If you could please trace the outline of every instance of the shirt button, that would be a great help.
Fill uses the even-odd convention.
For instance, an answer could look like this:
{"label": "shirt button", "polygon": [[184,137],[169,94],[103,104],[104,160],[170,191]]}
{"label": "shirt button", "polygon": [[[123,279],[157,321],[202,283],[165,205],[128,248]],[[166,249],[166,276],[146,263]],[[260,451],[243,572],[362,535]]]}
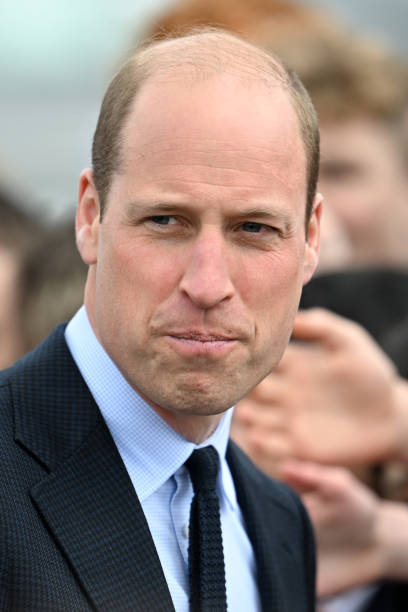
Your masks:
{"label": "shirt button", "polygon": [[183,536],[187,539],[189,539],[189,523],[187,523],[184,525],[183,532]]}

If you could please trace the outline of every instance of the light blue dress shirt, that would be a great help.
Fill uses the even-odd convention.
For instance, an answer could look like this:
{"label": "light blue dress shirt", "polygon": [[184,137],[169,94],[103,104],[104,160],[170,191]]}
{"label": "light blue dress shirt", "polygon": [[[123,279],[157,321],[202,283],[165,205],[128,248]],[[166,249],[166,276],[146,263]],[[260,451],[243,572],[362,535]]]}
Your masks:
{"label": "light blue dress shirt", "polygon": [[188,612],[188,522],[193,491],[189,476],[184,464],[194,449],[211,444],[215,447],[220,457],[221,467],[217,485],[219,494],[226,575],[228,608],[232,612],[255,612],[261,609],[256,580],[256,567],[253,550],[245,530],[243,519],[236,497],[233,481],[225,456],[232,413],[232,408],[224,415],[215,432],[200,447],[186,440],[168,425],[137,393],[126,381],[97,339],[91,327],[84,307],[82,307],[67,326],[65,336],[71,353],[106,422],[128,472],[145,514],[163,570],[175,608],[177,612]]}

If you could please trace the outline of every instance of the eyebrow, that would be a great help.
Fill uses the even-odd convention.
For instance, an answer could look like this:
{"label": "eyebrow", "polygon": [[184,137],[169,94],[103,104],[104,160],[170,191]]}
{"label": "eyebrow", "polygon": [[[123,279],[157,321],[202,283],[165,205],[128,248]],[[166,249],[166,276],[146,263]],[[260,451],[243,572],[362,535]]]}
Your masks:
{"label": "eyebrow", "polygon": [[234,212],[234,216],[239,217],[256,217],[262,219],[281,218],[279,219],[290,221],[290,215],[278,208],[268,208],[261,206],[257,207],[245,208],[239,208]]}
{"label": "eyebrow", "polygon": [[163,201],[150,202],[146,201],[130,201],[126,207],[126,211],[130,213],[135,212],[140,213],[140,212],[148,214],[161,211],[166,211],[189,210],[189,206],[184,204],[174,202],[174,203]]}
{"label": "eyebrow", "polygon": [[[149,216],[159,215],[165,213],[188,213],[197,212],[192,206],[186,203],[162,201],[156,201],[150,202],[149,201],[132,201],[127,204],[126,209],[126,213],[130,218],[135,214],[145,214]],[[247,208],[239,206],[231,212],[227,213],[226,217],[242,220],[248,218],[255,218],[261,220],[278,220],[283,223],[284,227],[289,230],[292,226],[292,216],[278,207],[274,207],[260,204],[259,206],[252,206]]]}

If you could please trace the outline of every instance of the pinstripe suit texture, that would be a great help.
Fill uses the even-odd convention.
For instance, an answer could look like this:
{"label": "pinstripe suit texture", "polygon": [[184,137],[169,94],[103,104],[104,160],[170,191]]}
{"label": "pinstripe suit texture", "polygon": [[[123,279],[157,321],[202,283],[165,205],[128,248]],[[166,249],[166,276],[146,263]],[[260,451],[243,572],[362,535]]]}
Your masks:
{"label": "pinstripe suit texture", "polygon": [[[0,376],[0,610],[55,612],[64,611],[156,612],[174,610],[168,589],[146,520],[123,463],[98,409],[67,348],[64,337],[64,326],[60,326],[42,345]],[[227,456],[247,530],[256,556],[259,589],[263,610],[273,612],[314,612],[314,546],[308,518],[297,497],[284,486],[265,477],[231,441],[228,447]]]}

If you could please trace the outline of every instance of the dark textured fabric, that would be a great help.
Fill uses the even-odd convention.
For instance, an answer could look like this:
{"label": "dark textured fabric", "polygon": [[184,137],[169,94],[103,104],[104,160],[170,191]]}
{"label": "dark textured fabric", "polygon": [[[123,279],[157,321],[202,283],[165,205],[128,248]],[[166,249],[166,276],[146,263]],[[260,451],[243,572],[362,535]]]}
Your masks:
{"label": "dark textured fabric", "polygon": [[309,518],[298,496],[283,483],[272,481],[255,466],[235,443],[230,442],[227,449],[227,460],[232,473],[238,501],[245,520],[246,529],[254,550],[257,566],[257,577],[263,612],[267,611],[274,612],[315,612],[315,550],[313,533]]}
{"label": "dark textured fabric", "polygon": [[401,582],[391,582],[381,583],[378,590],[373,597],[366,605],[361,612],[408,612],[408,584]]}
{"label": "dark textured fabric", "polygon": [[219,501],[216,489],[217,476],[219,471],[219,458],[216,450],[211,445],[194,451],[186,463],[193,485],[194,495],[191,506],[189,529],[189,561],[190,595],[190,612],[225,612],[227,608],[225,574]]}
{"label": "dark textured fabric", "polygon": [[[39,347],[9,370],[0,374],[0,611],[79,612],[93,610],[100,612],[175,612],[156,550],[141,506],[120,456],[96,405],[70,354],[64,339],[64,330],[61,326]],[[314,547],[308,519],[298,497],[286,487],[265,477],[234,444],[229,443],[227,456],[247,530],[253,546],[257,567],[257,577],[263,612],[314,612]]]}
{"label": "dark textured fabric", "polygon": [[[7,432],[1,446],[0,511],[1,539],[0,549],[5,550],[4,562],[0,568],[0,610],[16,610],[49,612],[89,610],[108,611],[168,612],[174,609],[156,550],[144,515],[126,470],[96,405],[76,367],[65,344],[63,329],[59,329],[49,340],[3,376],[3,384],[0,388],[0,432]],[[14,415],[9,414],[13,405]]]}
{"label": "dark textured fabric", "polygon": [[318,275],[312,279],[303,289],[300,304],[301,308],[324,307],[340,315],[348,318],[358,323],[367,329],[376,340],[382,345],[384,335],[401,322],[408,316],[408,272],[400,269],[369,269],[348,270]]}

